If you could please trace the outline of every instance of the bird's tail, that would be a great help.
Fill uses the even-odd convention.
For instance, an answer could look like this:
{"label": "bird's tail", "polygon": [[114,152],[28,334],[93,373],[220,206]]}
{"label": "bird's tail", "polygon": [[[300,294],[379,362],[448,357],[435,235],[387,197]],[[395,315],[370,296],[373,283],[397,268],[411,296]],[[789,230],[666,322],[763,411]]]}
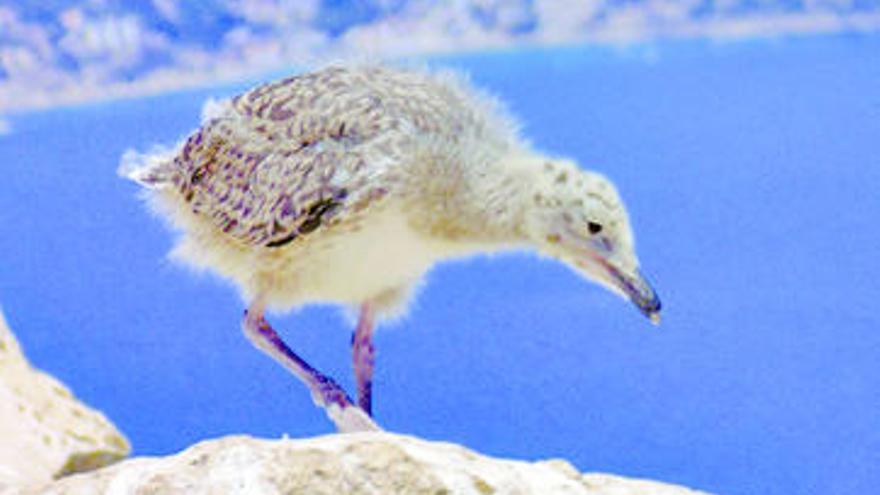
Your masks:
{"label": "bird's tail", "polygon": [[174,183],[175,175],[173,161],[176,151],[168,148],[155,148],[148,153],[144,153],[129,149],[122,156],[117,172],[119,176],[132,180],[147,188],[157,189]]}

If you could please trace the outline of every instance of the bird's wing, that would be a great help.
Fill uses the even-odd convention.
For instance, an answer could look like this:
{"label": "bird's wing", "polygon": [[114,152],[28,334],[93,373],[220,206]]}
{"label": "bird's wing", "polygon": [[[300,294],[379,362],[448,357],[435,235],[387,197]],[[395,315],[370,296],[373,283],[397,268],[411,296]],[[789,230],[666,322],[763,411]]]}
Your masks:
{"label": "bird's wing", "polygon": [[216,228],[250,245],[280,247],[363,210],[388,193],[388,183],[382,177],[393,164],[401,159],[406,143],[406,132],[386,132],[402,124],[392,119],[367,95],[348,97],[348,101],[334,102],[325,98],[306,102],[291,96],[289,87],[284,95],[272,95],[263,88],[257,88],[233,100],[225,113],[206,123],[185,142],[176,160],[179,189],[196,214],[208,216]]}

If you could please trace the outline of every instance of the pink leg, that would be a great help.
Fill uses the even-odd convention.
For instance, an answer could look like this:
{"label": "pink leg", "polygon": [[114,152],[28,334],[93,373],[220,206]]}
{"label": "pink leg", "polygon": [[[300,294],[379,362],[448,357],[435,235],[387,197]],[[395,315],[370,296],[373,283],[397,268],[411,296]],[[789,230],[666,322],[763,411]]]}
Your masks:
{"label": "pink leg", "polygon": [[368,302],[361,305],[359,320],[352,339],[352,357],[357,387],[358,405],[363,411],[372,416],[371,404],[372,400],[372,387],[375,353],[372,337],[374,326],[374,310]]}
{"label": "pink leg", "polygon": [[259,306],[245,311],[242,327],[249,340],[259,349],[267,354],[298,377],[309,389],[316,404],[324,408],[339,430],[343,432],[354,431],[376,430],[380,429],[366,414],[354,405],[342,388],[333,380],[312,367],[288,347],[265,319]]}

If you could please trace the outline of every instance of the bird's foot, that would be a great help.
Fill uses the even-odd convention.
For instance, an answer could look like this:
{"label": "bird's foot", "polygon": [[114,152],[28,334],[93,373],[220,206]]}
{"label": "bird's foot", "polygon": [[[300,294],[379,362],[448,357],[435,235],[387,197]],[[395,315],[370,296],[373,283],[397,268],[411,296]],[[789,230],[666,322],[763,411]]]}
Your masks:
{"label": "bird's foot", "polygon": [[377,425],[361,408],[353,405],[342,406],[336,403],[333,403],[326,406],[327,414],[334,423],[340,433],[349,433],[369,431],[382,431],[382,428]]}
{"label": "bird's foot", "polygon": [[371,431],[382,431],[362,409],[355,405],[342,388],[331,378],[321,373],[306,362],[289,348],[265,319],[260,311],[245,311],[243,326],[246,335],[258,349],[264,351],[300,379],[309,389],[316,405],[325,409],[328,415],[340,432]]}
{"label": "bird's foot", "polygon": [[345,433],[365,431],[379,431],[383,430],[371,418],[369,414],[354,404],[342,388],[332,379],[315,371],[312,377],[317,386],[312,389],[312,398],[316,405],[325,409],[329,417],[334,423],[340,433]]}

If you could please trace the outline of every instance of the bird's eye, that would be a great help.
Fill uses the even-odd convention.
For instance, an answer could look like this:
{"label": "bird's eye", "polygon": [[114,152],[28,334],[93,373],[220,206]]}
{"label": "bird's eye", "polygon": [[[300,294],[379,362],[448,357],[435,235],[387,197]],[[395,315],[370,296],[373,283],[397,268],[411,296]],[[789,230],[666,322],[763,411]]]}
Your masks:
{"label": "bird's eye", "polygon": [[603,228],[601,224],[594,222],[591,221],[587,224],[590,234],[597,234],[601,232]]}

